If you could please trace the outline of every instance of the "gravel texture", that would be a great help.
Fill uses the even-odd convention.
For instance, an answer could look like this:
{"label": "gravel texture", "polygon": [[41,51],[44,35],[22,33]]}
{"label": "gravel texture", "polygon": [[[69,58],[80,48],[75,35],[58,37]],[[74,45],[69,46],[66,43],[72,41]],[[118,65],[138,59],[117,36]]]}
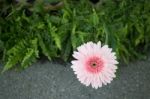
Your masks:
{"label": "gravel texture", "polygon": [[114,79],[112,83],[96,90],[91,87],[87,87],[83,85],[78,81],[71,68],[70,69],[70,64],[64,65],[48,62],[48,61],[43,63],[39,62],[30,67],[25,70],[20,72],[16,72],[13,70],[0,75],[0,99],[150,99],[150,59],[146,59],[148,60],[139,61],[131,63],[127,65],[119,66],[119,68],[117,71],[117,78]]}

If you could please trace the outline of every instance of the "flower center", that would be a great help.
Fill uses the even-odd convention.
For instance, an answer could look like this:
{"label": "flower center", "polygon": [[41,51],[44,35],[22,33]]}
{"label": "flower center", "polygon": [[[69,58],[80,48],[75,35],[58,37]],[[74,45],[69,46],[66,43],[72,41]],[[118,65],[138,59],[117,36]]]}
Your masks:
{"label": "flower center", "polygon": [[93,67],[96,67],[97,64],[94,62],[90,65]]}
{"label": "flower center", "polygon": [[98,57],[94,56],[95,57],[90,57],[87,61],[85,67],[86,65],[86,70],[91,73],[99,73],[102,69],[104,67],[104,63],[102,59]]}

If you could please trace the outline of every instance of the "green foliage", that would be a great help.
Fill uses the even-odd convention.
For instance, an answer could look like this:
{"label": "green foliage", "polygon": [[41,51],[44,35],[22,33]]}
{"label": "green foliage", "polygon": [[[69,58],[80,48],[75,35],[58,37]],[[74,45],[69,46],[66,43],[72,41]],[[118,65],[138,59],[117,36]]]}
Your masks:
{"label": "green foliage", "polygon": [[67,62],[71,57],[72,52],[79,46],[84,43],[88,41],[92,41],[96,42],[101,40],[103,44],[107,44],[116,52],[118,59],[122,60],[126,63],[134,59],[138,59],[145,58],[145,54],[148,50],[150,46],[150,10],[150,4],[149,0],[103,0],[99,3],[95,5],[86,0],[64,0],[64,6],[62,9],[55,11],[44,11],[44,6],[47,4],[35,2],[34,7],[26,7],[27,4],[25,2],[17,4],[13,4],[3,3],[0,9],[0,60],[5,64],[3,72],[14,67],[18,67],[23,69],[27,67],[37,60],[40,56],[38,55],[44,55],[50,60],[57,57],[61,58]]}
{"label": "green foliage", "polygon": [[31,65],[31,63],[35,62],[36,58],[38,58],[39,54],[37,43],[37,38],[33,39],[34,40],[30,39],[30,41],[26,40],[22,40],[20,41],[14,46],[6,52],[7,61],[5,66],[3,70],[3,72],[4,72],[9,69],[16,65],[17,64],[21,65],[22,68],[25,68],[29,65]]}

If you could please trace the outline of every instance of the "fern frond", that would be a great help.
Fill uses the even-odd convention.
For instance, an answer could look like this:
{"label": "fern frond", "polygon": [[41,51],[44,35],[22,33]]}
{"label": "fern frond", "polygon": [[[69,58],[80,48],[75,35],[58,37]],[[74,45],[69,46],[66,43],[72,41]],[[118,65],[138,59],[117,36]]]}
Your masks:
{"label": "fern frond", "polygon": [[49,22],[48,21],[49,33],[52,37],[52,39],[53,39],[55,43],[59,50],[60,49],[61,51],[61,39],[57,32],[56,33],[57,29],[55,26],[51,26],[53,25]]}
{"label": "fern frond", "polygon": [[21,64],[22,68],[25,68],[29,65],[31,65],[31,63],[35,62],[36,58],[38,58],[39,53],[38,49],[37,38],[33,39],[32,41],[31,37],[28,41],[28,39],[26,40],[22,40],[18,42],[20,43],[18,43],[13,47],[6,52],[6,53],[8,57],[8,61],[7,61],[5,66],[4,67],[3,71],[1,72],[4,72],[10,69],[16,65],[19,64]]}
{"label": "fern frond", "polygon": [[10,69],[16,65],[19,61],[21,61],[24,55],[25,49],[26,49],[25,45],[25,41],[23,40],[21,41],[13,47],[6,52],[6,53],[8,57],[8,59],[4,67],[2,72],[4,72]]}
{"label": "fern frond", "polygon": [[37,60],[36,59],[38,56],[35,55],[39,52],[37,50],[36,53],[34,49],[28,49],[28,50],[25,55],[21,63],[21,65],[24,69],[25,68],[30,65]]}
{"label": "fern frond", "polygon": [[47,56],[50,61],[51,59],[51,54],[44,42],[40,34],[38,34],[39,45],[42,50],[42,53],[46,56]]}
{"label": "fern frond", "polygon": [[34,38],[36,39],[30,40],[31,45],[30,43],[31,48],[27,48],[26,54],[25,55],[21,63],[21,65],[24,69],[25,68],[30,65],[37,60],[35,59],[39,57],[39,52],[37,48],[38,48],[37,39],[38,38]]}

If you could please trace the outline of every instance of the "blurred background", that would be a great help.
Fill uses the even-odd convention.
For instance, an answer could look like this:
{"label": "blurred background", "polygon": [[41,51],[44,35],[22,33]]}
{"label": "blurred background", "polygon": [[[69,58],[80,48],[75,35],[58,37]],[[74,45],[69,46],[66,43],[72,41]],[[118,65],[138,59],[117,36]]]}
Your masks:
{"label": "blurred background", "polygon": [[104,44],[107,44],[115,51],[119,61],[127,63],[134,60],[143,59],[147,59],[147,52],[149,51],[150,43],[150,0],[87,0],[0,0],[0,62],[5,65],[3,71],[13,68],[23,69],[29,66],[37,60],[44,57],[50,60],[61,59],[59,60],[70,62],[72,53],[77,47],[86,42],[91,41],[96,42],[100,41]]}

